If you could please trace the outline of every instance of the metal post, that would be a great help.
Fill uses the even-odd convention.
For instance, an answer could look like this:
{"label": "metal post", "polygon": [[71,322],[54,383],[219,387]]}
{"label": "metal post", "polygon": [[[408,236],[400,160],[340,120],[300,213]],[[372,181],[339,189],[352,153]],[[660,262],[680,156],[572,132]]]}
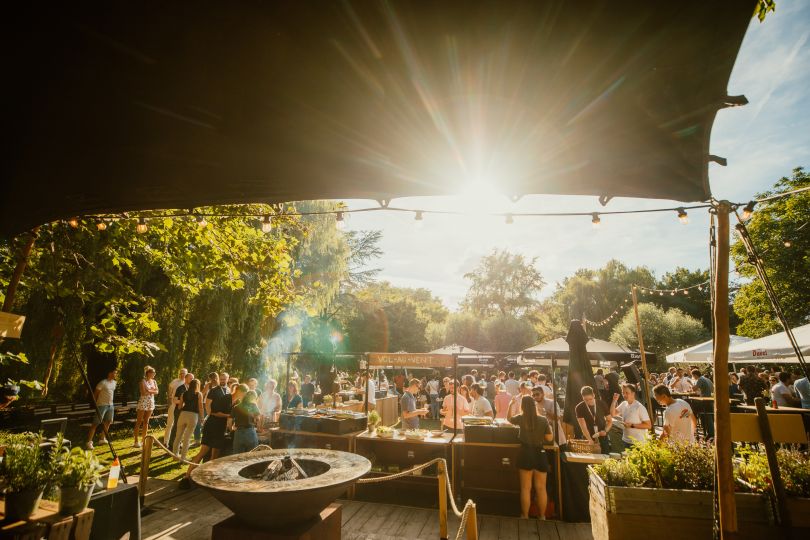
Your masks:
{"label": "metal post", "polygon": [[646,389],[648,373],[641,325],[638,308],[638,304],[636,291],[636,287],[634,284],[631,289],[639,344],[639,349],[641,357],[643,374],[641,384],[639,390],[643,391],[646,398],[646,405],[651,423],[650,431],[654,434],[654,426],[652,422],[653,414],[651,392]]}
{"label": "metal post", "polygon": [[553,395],[552,396],[554,405],[552,411],[557,418],[553,427],[554,439],[555,444],[559,447],[559,430],[562,424],[561,420],[558,413],[557,398],[555,381],[556,361],[555,356],[552,352],[551,357],[551,382]]}
{"label": "metal post", "polygon": [[448,526],[447,522],[448,518],[447,502],[447,470],[445,461],[440,461],[437,466],[438,474],[438,493],[440,538],[443,540],[447,540],[448,536]]}
{"label": "metal post", "polygon": [[729,216],[732,207],[728,201],[720,201],[715,207],[717,222],[717,240],[714,282],[715,298],[713,317],[715,331],[714,358],[715,390],[715,446],[720,529],[721,540],[737,538],[737,519],[732,460],[732,444],[728,384],[720,377],[725,377],[728,371],[728,353],[730,336],[729,321],[729,260],[730,242]]}

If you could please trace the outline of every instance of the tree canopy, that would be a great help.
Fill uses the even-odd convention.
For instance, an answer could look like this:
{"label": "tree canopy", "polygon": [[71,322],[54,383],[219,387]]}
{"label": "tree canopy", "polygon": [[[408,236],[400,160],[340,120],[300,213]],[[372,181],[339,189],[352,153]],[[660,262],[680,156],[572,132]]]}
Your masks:
{"label": "tree canopy", "polygon": [[472,282],[461,308],[482,316],[505,315],[520,317],[536,304],[536,296],[545,284],[542,276],[535,266],[536,258],[528,260],[521,254],[513,254],[507,251],[494,250],[492,254],[483,257],[475,269],[463,276]]}

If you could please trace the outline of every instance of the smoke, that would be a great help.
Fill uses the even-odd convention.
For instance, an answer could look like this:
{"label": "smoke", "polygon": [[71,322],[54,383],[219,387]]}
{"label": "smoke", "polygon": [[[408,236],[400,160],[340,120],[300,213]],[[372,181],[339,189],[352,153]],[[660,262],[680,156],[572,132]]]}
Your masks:
{"label": "smoke", "polygon": [[302,339],[303,329],[308,319],[308,315],[303,310],[292,308],[283,312],[277,317],[278,325],[276,330],[263,349],[262,354],[262,361],[264,368],[264,380],[273,378],[279,381],[279,388],[284,388],[282,378],[286,379],[286,366],[288,354],[300,350]]}

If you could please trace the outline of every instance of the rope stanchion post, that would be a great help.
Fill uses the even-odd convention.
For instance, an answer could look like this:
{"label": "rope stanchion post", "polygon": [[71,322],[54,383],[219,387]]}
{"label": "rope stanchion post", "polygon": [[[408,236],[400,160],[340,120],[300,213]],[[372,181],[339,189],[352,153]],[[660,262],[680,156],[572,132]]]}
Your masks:
{"label": "rope stanchion post", "polygon": [[478,540],[477,514],[476,507],[475,503],[469,502],[469,510],[467,514],[466,528],[466,532],[467,540]]}
{"label": "rope stanchion post", "polygon": [[146,492],[146,488],[149,472],[149,465],[151,460],[151,456],[154,437],[148,434],[143,440],[139,481],[139,494],[141,507],[144,506]]}
{"label": "rope stanchion post", "polygon": [[444,461],[440,461],[437,465],[438,474],[437,476],[438,488],[439,520],[440,538],[443,540],[448,540],[448,519],[447,496],[447,484],[446,479],[447,473],[446,466]]}

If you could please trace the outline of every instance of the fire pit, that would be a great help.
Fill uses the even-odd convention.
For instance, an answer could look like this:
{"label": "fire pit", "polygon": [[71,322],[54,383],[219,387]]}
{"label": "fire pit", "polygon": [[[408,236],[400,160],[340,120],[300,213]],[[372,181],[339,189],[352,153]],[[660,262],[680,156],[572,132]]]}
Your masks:
{"label": "fire pit", "polygon": [[370,470],[371,464],[365,457],[345,452],[317,449],[279,449],[233,455],[206,463],[193,471],[191,476],[195,483],[208,490],[241,520],[251,525],[266,529],[278,525],[287,525],[303,522],[315,517],[359,478]]}

